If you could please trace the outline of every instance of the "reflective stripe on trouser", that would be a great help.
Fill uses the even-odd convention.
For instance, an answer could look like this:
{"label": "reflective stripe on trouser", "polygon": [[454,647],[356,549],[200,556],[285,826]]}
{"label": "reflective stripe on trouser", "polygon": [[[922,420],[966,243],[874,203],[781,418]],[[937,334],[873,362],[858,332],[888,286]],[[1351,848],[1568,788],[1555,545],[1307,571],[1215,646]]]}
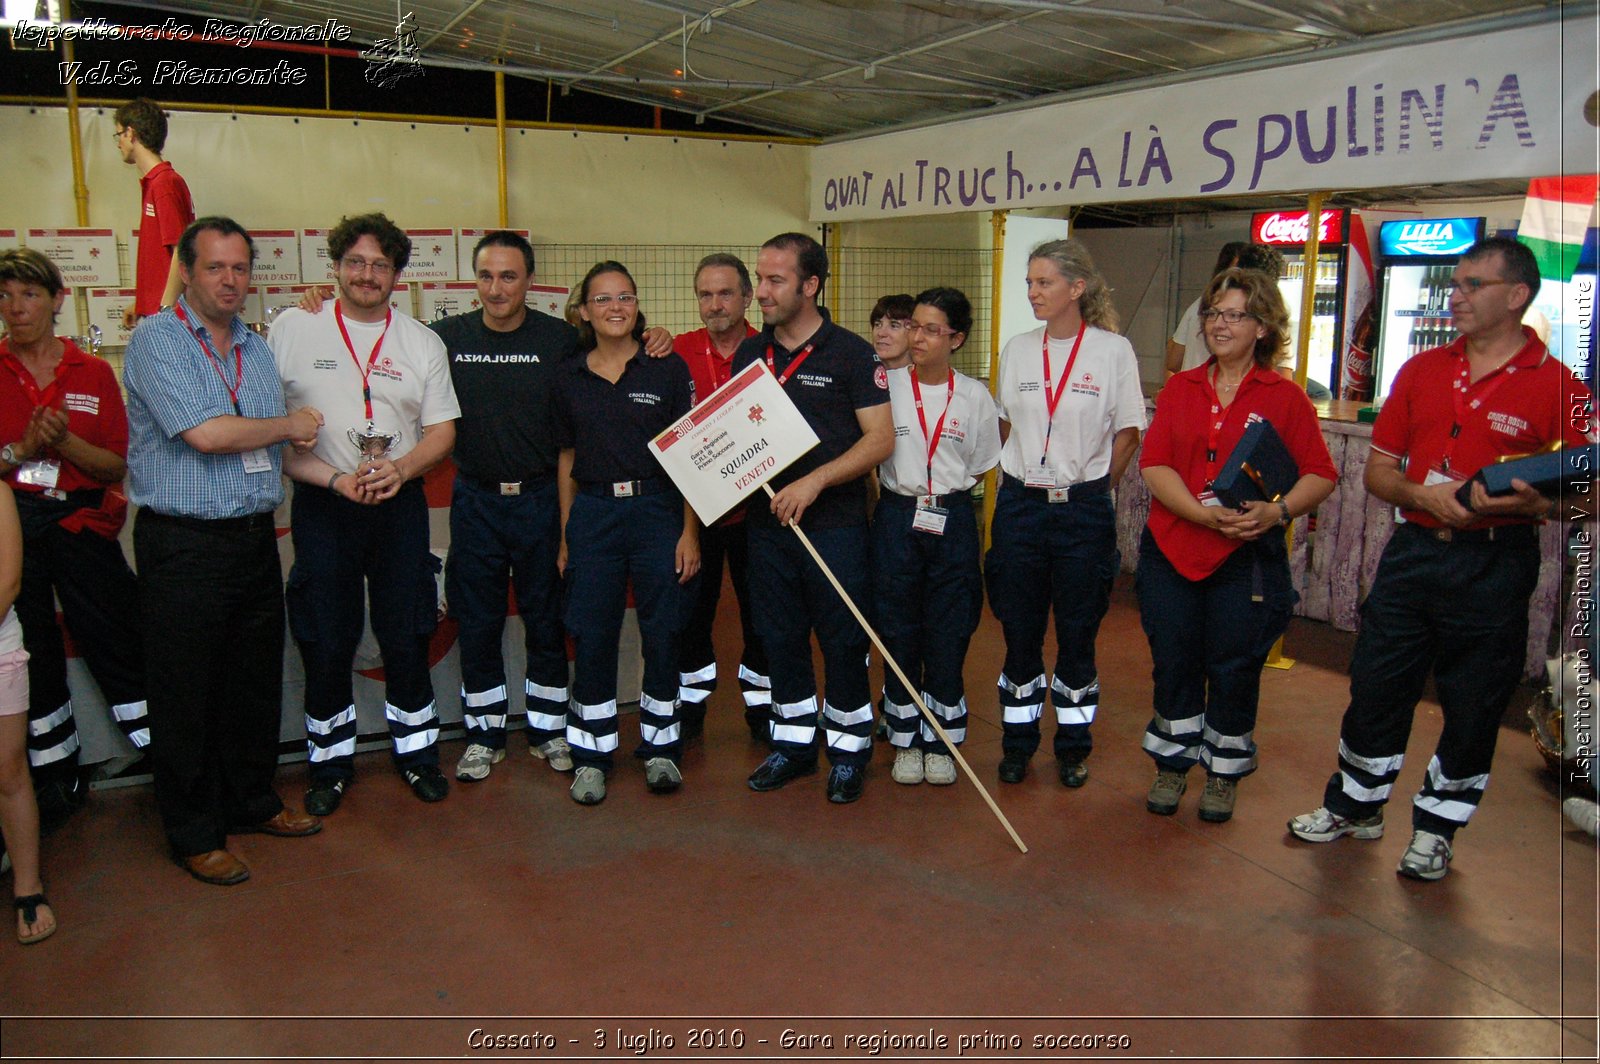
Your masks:
{"label": "reflective stripe on trouser", "polygon": [[[1043,643],[1053,613],[1058,649],[1053,674],[1058,721],[1053,747],[1056,758],[1069,763],[1083,760],[1093,747],[1086,704],[1066,697],[1062,692],[1085,690],[1096,683],[1095,644],[1099,626],[1109,606],[1112,582],[1121,560],[1116,545],[1115,515],[1110,494],[1093,495],[1054,505],[1028,496],[1008,478],[998,490],[992,530],[992,545],[983,563],[990,605],[1003,630],[1007,650],[1002,676],[1021,686],[1044,674]],[[1038,716],[1025,720],[1009,711],[1002,685],[1003,728],[1002,747],[1007,755],[1030,757],[1041,742]]]}
{"label": "reflective stripe on trouser", "polygon": [[54,709],[27,722],[27,753],[30,767],[43,768],[73,757],[80,748],[80,741],[74,718],[72,703],[68,701]]}
{"label": "reflective stripe on trouser", "polygon": [[[772,679],[772,736],[774,749],[801,760],[816,758],[817,687],[812,667],[811,633],[814,629],[824,660],[826,685],[823,697],[828,759],[835,764],[865,765],[870,757],[871,705],[867,668],[868,638],[793,531],[752,518],[748,533],[750,550],[749,579],[752,607],[760,641],[766,651]],[[869,592],[867,528],[863,525],[807,530],[813,545],[849,595],[859,604]],[[809,706],[809,725],[803,708]]]}
{"label": "reflective stripe on trouser", "polygon": [[[947,495],[945,529],[940,536],[912,528],[918,507],[914,498],[887,492],[880,496],[872,528],[874,617],[885,647],[946,729],[957,727],[952,741],[963,742],[966,716],[963,668],[972,635],[980,619],[983,598],[979,540],[971,495]],[[910,694],[892,669],[885,664],[883,703],[892,745],[907,747],[916,735],[918,746],[933,752],[946,753],[945,744],[914,708]]]}
{"label": "reflective stripe on trouser", "polygon": [[149,746],[151,739],[147,702],[142,699],[135,702],[114,704],[110,707],[113,718],[134,747],[143,750]]}
{"label": "reflective stripe on trouser", "polygon": [[744,521],[729,525],[715,525],[701,530],[701,568],[698,586],[681,636],[679,657],[681,714],[686,722],[703,720],[707,701],[716,684],[716,655],[712,637],[722,592],[724,563],[731,580],[739,610],[742,644],[739,678],[748,720],[766,722],[771,701],[767,659],[755,630],[748,589],[748,538]]}
{"label": "reflective stripe on trouser", "polygon": [[[1351,700],[1341,724],[1340,766],[1324,790],[1324,804],[1338,816],[1370,817],[1385,801],[1407,744],[1416,705],[1431,671],[1443,719],[1438,745],[1412,812],[1413,827],[1449,837],[1472,816],[1487,780],[1505,709],[1519,679],[1526,650],[1528,600],[1538,580],[1539,550],[1535,530],[1527,526],[1503,526],[1493,541],[1438,541],[1428,531],[1407,523],[1397,528],[1384,551],[1372,588],[1361,608],[1362,622],[1350,667]],[[1365,766],[1392,766],[1392,771],[1367,771]]]}
{"label": "reflective stripe on trouser", "polygon": [[1153,667],[1153,713],[1141,745],[1161,767],[1185,772],[1199,760],[1210,774],[1239,779],[1257,767],[1254,737],[1261,673],[1272,646],[1289,624],[1294,598],[1283,538],[1239,546],[1206,578],[1191,581],[1173,567],[1147,527],[1141,537],[1137,587],[1141,621],[1151,648]]}
{"label": "reflective stripe on trouser", "polygon": [[353,659],[362,634],[366,602],[370,601],[370,625],[382,656],[385,714],[397,769],[438,764],[438,725],[428,661],[429,638],[437,624],[437,559],[428,549],[428,512],[420,481],[411,481],[393,498],[379,506],[360,506],[314,485],[295,484],[291,513],[295,558],[286,589],[289,622],[305,668],[305,719],[313,782],[352,778],[356,731]]}
{"label": "reflective stripe on trouser", "polygon": [[682,530],[683,502],[675,492],[618,499],[579,494],[573,502],[566,529],[569,554],[566,575],[564,621],[576,647],[571,714],[566,732],[575,763],[609,770],[616,745],[614,720],[608,723],[610,734],[597,729],[596,708],[615,704],[620,636],[631,586],[644,661],[640,715],[641,729],[649,729],[641,749],[642,756],[678,759],[682,744],[677,712],[679,678],[677,640],[692,585],[679,585],[675,571],[675,547]]}
{"label": "reflective stripe on trouser", "polygon": [[[535,747],[564,734],[569,695],[565,637],[560,620],[559,576],[555,566],[560,537],[558,492],[554,481],[524,488],[520,495],[503,496],[459,475],[455,480],[450,513],[451,546],[445,569],[446,598],[459,628],[457,637],[468,742],[502,750],[509,716],[508,690],[503,645],[510,594],[514,599],[523,634],[526,664],[524,682],[528,742]],[[499,692],[495,702],[481,700],[489,692]]]}

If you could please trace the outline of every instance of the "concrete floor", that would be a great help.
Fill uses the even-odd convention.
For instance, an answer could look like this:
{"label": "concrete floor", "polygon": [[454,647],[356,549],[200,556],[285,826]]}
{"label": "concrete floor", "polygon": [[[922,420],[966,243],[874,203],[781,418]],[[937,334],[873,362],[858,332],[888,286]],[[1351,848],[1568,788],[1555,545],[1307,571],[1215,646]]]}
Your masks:
{"label": "concrete floor", "polygon": [[[765,795],[743,783],[765,752],[748,738],[730,681],[714,695],[706,739],[684,758],[685,787],[672,797],[646,794],[639,763],[623,758],[604,805],[581,809],[519,736],[487,782],[455,786],[443,804],[419,805],[380,753],[359,758],[357,782],[321,836],[297,841],[242,835],[229,843],[254,869],[248,884],[222,889],[191,881],[166,856],[149,788],[104,791],[46,843],[45,878],[63,928],[50,942],[25,949],[0,939],[3,1057],[394,1059],[864,1058],[875,1046],[900,1059],[1316,1059],[1596,1059],[1596,844],[1563,823],[1555,785],[1523,729],[1504,729],[1488,795],[1441,883],[1399,879],[1393,870],[1409,836],[1409,804],[1394,802],[1383,840],[1308,846],[1287,836],[1283,821],[1316,805],[1332,765],[1353,637],[1298,620],[1287,638],[1296,667],[1263,677],[1259,772],[1244,782],[1233,821],[1209,826],[1195,816],[1200,774],[1176,817],[1156,818],[1143,809],[1153,765],[1138,747],[1150,703],[1149,657],[1129,585],[1120,584],[1100,639],[1102,703],[1088,785],[1065,791],[1046,752],[1022,785],[998,784],[999,730],[993,683],[1003,654],[997,625],[986,615],[967,665],[973,716],[965,753],[1031,851],[1020,853],[964,777],[954,788],[902,787],[889,780],[890,753],[880,744],[863,801],[830,807],[820,774]],[[1438,706],[1422,704],[1397,795],[1415,793],[1439,729]],[[301,764],[280,772],[279,791],[297,805],[306,775]],[[719,644],[729,676],[738,634],[726,610]],[[448,769],[463,748],[458,737],[441,750]]]}

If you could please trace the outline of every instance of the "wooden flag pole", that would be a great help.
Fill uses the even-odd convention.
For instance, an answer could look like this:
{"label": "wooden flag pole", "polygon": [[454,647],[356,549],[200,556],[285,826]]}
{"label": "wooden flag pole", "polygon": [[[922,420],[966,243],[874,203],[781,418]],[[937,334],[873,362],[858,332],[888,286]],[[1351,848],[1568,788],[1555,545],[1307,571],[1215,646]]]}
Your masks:
{"label": "wooden flag pole", "polygon": [[[977,789],[985,802],[1021,852],[1028,853],[1028,848],[978,778],[938,720],[929,710],[922,700],[916,686],[912,684],[872,627],[797,523],[790,523],[791,528],[882,655],[886,664],[900,681],[925,719],[949,750],[954,759]],[[764,484],[763,489],[770,499],[775,494],[769,484]]]}

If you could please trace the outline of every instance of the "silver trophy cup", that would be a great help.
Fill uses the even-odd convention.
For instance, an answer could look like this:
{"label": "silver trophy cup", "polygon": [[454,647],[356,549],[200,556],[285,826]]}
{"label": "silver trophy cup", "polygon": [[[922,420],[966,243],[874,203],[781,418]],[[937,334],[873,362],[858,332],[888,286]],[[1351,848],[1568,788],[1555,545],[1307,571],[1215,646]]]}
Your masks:
{"label": "silver trophy cup", "polygon": [[357,449],[358,474],[362,465],[368,465],[387,456],[400,439],[401,435],[398,430],[381,432],[377,430],[373,421],[369,420],[362,429],[351,428],[346,435]]}

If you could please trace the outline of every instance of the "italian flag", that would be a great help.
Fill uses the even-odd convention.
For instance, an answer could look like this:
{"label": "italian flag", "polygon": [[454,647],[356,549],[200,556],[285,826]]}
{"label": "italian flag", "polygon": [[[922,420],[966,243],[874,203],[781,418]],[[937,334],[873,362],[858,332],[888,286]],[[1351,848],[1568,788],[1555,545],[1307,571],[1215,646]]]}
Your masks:
{"label": "italian flag", "polygon": [[1518,239],[1532,250],[1538,262],[1541,278],[1568,282],[1574,273],[1589,221],[1595,209],[1600,174],[1537,178],[1531,180],[1518,231]]}

